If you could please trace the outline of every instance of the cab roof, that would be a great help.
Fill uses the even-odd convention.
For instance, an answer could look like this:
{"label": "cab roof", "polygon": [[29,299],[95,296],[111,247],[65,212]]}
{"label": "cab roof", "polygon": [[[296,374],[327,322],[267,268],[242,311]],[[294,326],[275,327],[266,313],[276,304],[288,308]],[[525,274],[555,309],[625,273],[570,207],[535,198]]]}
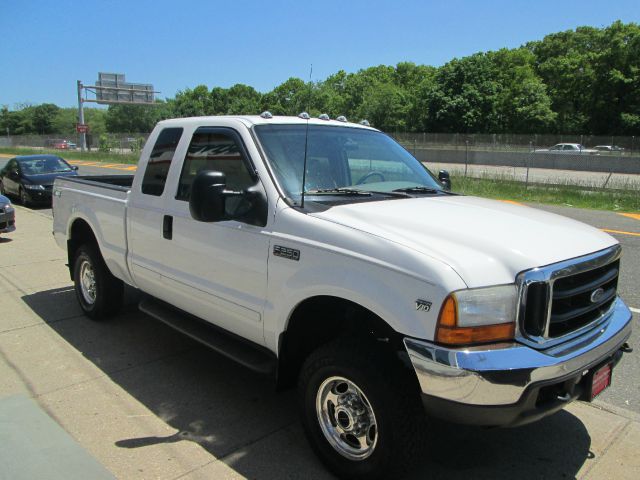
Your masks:
{"label": "cab roof", "polygon": [[339,126],[377,131],[377,129],[356,123],[339,121],[334,119],[326,120],[315,118],[306,119],[295,116],[273,116],[269,119],[259,115],[229,115],[225,116],[209,116],[189,117],[164,120],[158,123],[164,126],[201,126],[219,121],[230,122],[236,122],[244,124],[248,129],[255,125],[267,125],[271,124],[282,125],[307,125],[324,125]]}

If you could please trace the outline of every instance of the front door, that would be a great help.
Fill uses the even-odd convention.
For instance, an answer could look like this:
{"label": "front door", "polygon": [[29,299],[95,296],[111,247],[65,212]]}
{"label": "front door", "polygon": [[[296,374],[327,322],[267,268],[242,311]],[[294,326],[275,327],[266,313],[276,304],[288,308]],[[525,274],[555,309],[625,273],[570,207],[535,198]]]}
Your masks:
{"label": "front door", "polygon": [[[255,184],[257,180],[240,136],[234,129],[202,127],[195,131],[189,143],[179,175],[177,185],[166,200],[164,215],[164,233],[171,238],[164,242],[164,256],[160,280],[166,285],[166,296],[171,303],[203,319],[260,344],[264,344],[262,318],[266,293],[269,240],[264,228],[250,225],[233,220],[211,223],[198,222],[191,217],[188,203],[192,182],[198,171],[211,170],[225,172],[227,180],[227,189],[241,191]],[[244,207],[240,198],[232,198],[227,200],[227,211],[231,216],[236,209]]]}

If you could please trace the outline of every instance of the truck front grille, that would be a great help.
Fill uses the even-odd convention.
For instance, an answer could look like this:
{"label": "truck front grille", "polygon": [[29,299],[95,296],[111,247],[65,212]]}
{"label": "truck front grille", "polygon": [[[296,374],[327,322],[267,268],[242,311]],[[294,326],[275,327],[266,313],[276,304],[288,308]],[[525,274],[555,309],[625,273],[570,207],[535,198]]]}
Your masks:
{"label": "truck front grille", "polygon": [[522,273],[518,278],[520,293],[520,307],[518,315],[518,324],[521,340],[541,348],[558,343],[577,334],[602,320],[612,308],[616,298],[621,248],[617,245],[594,254]]}
{"label": "truck front grille", "polygon": [[554,338],[565,334],[582,327],[596,320],[609,310],[616,296],[619,268],[619,259],[612,263],[599,268],[575,275],[558,279],[553,283],[553,300],[549,323],[549,337]]}

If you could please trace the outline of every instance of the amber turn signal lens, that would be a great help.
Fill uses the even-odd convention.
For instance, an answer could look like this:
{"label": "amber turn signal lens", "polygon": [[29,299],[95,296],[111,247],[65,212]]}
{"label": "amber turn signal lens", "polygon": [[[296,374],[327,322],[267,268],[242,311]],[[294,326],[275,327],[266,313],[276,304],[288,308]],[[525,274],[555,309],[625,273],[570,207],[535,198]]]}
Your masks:
{"label": "amber turn signal lens", "polygon": [[477,327],[450,327],[438,326],[436,337],[436,341],[440,343],[454,345],[465,345],[509,340],[513,339],[515,332],[515,323],[507,323]]}
{"label": "amber turn signal lens", "polygon": [[441,309],[438,321],[438,327],[450,327],[455,328],[457,324],[457,306],[455,296],[449,295],[445,300]]}

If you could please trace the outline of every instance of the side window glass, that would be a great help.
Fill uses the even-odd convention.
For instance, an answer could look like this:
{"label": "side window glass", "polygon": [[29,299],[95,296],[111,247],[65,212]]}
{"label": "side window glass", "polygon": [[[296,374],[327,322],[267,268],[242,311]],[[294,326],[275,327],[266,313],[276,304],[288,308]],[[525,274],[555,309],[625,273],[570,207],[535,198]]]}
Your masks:
{"label": "side window glass", "polygon": [[240,148],[232,136],[218,132],[195,132],[189,146],[180,177],[176,199],[188,201],[193,180],[198,172],[204,170],[211,170],[226,173],[227,189],[240,191],[252,186],[255,182],[246,167]]}
{"label": "side window glass", "polygon": [[183,131],[183,128],[167,128],[161,131],[151,153],[144,175],[142,183],[142,193],[157,196],[161,196],[163,192],[172,159]]}

